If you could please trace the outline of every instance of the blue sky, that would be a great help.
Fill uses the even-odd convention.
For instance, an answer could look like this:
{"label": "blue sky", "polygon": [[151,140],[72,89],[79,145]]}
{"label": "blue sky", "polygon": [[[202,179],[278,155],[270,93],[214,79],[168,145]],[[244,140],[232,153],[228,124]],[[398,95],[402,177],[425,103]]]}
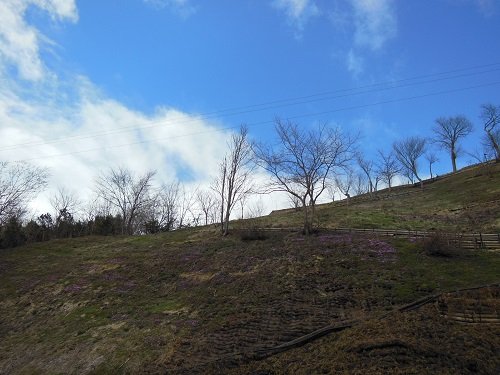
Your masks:
{"label": "blue sky", "polygon": [[[321,120],[363,135],[361,149],[371,156],[379,148],[388,150],[394,141],[409,135],[429,136],[436,117],[463,114],[475,124],[476,131],[463,144],[468,151],[480,148],[481,126],[479,118],[480,104],[487,103],[500,104],[500,52],[497,45],[500,32],[500,3],[493,0],[337,0],[203,1],[191,0],[1,0],[0,8],[0,160],[26,160],[52,168],[53,184],[91,191],[91,182],[98,169],[124,164],[138,171],[146,167],[160,169],[159,179],[165,181],[180,178],[195,184],[206,185],[213,176],[231,130],[220,130],[248,123],[252,139],[273,141],[273,117],[292,118],[306,128]],[[451,170],[449,158],[442,152],[436,171],[441,174]],[[222,111],[229,108],[240,108],[237,115]],[[465,156],[459,160],[459,167],[471,159]]]}

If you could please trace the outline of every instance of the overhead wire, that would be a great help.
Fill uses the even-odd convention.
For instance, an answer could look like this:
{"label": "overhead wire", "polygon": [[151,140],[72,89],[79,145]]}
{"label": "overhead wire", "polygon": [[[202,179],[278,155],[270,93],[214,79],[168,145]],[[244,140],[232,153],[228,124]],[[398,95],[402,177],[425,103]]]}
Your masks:
{"label": "overhead wire", "polygon": [[[500,81],[496,81],[482,84],[446,90],[437,91],[429,93],[381,101],[373,103],[344,107],[320,112],[301,114],[293,116],[287,117],[287,119],[293,119],[324,115],[344,111],[364,108],[381,105],[406,101],[441,95],[450,93],[454,93],[464,91],[480,88],[500,85]],[[229,127],[219,128],[203,131],[162,138],[157,138],[153,140],[143,140],[130,143],[100,147],[83,150],[51,155],[46,155],[28,159],[16,160],[13,162],[26,162],[43,159],[62,157],[97,151],[104,151],[108,149],[126,147],[141,144],[170,140],[186,137],[208,134],[218,132],[222,132],[239,128],[239,126],[231,126]],[[246,124],[250,127],[260,126],[273,123],[273,120],[268,120]]]}
{"label": "overhead wire", "polygon": [[[338,99],[358,95],[373,93],[414,86],[473,76],[500,71],[500,67],[492,69],[460,74],[451,76],[431,79],[423,81],[410,82],[426,78],[446,75],[473,70],[488,68],[500,65],[500,63],[490,63],[492,64],[478,65],[473,67],[457,69],[443,72],[424,75],[392,81],[388,81],[346,89],[340,89],[298,97],[278,100],[245,106],[239,107],[234,107],[217,111],[196,115],[192,118],[181,121],[169,120],[162,120],[146,122],[146,125],[142,126],[133,125],[112,130],[98,132],[57,138],[52,140],[36,141],[15,144],[0,148],[0,152],[9,151],[20,148],[41,146],[68,141],[88,139],[117,134],[125,132],[140,131],[157,127],[162,125],[166,126],[186,124],[202,120],[239,115],[296,105],[307,104],[321,101]],[[343,92],[344,94],[332,95]],[[358,91],[363,89],[368,89],[370,90]],[[409,82],[404,85],[403,82]],[[395,83],[401,83],[396,86]]]}

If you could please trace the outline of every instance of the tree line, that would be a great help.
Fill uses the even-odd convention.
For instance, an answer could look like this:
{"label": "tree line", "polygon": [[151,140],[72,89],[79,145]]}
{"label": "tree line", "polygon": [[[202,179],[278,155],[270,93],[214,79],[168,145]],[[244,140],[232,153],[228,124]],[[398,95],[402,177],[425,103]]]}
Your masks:
{"label": "tree line", "polygon": [[[0,248],[13,247],[28,242],[44,241],[49,239],[91,235],[146,234],[175,230],[191,226],[217,224],[222,235],[229,234],[229,222],[238,205],[243,209],[250,195],[283,192],[288,195],[292,206],[303,211],[304,233],[309,234],[313,230],[316,206],[320,197],[327,193],[334,200],[337,193],[349,199],[352,195],[373,194],[382,185],[391,189],[397,176],[403,177],[410,183],[418,182],[423,187],[421,159],[426,158],[429,174],[433,177],[432,167],[438,160],[432,145],[449,153],[453,173],[457,170],[456,159],[465,153],[461,141],[473,131],[473,125],[465,116],[436,118],[432,138],[412,136],[395,141],[390,150],[379,150],[374,158],[367,158],[359,148],[360,137],[322,123],[306,130],[297,123],[279,118],[275,119],[276,143],[250,142],[247,128],[243,126],[228,141],[226,154],[221,161],[215,178],[209,188],[190,190],[178,182],[156,186],[154,182],[156,173],[153,169],[138,176],[124,167],[110,169],[97,175],[94,188],[95,198],[84,206],[75,193],[60,189],[50,198],[53,211],[28,220],[28,203],[47,186],[49,170],[24,163],[0,163]],[[494,159],[500,162],[500,106],[482,105],[480,115],[483,125],[483,155],[477,152],[466,153],[478,161]],[[257,169],[265,171],[268,178],[264,185],[256,186],[253,177]],[[259,216],[262,210],[255,209],[252,215]]]}

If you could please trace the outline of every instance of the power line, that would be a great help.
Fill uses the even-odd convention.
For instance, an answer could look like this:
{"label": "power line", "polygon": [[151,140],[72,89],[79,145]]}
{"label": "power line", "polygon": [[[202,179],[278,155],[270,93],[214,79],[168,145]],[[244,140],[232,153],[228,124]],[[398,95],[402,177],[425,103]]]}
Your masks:
{"label": "power line", "polygon": [[[500,71],[500,67],[493,69],[467,73],[422,81],[410,82],[426,78],[491,67],[500,65],[500,62],[467,68],[459,69],[393,81],[389,81],[362,86],[354,88],[336,90],[299,97],[279,100],[258,104],[250,105],[242,107],[235,107],[207,113],[196,116],[196,119],[189,119],[182,121],[163,120],[157,121],[152,121],[147,125],[138,127],[134,125],[113,130],[58,138],[41,142],[28,142],[11,145],[6,147],[0,148],[0,152],[13,150],[23,147],[34,147],[57,143],[72,140],[78,140],[94,138],[102,136],[118,134],[124,132],[150,129],[159,126],[163,125],[167,126],[172,125],[186,124],[201,120],[206,120],[211,118],[232,116],[295,105],[306,104],[322,101],[344,98],[352,96],[385,91],[401,88],[432,83]],[[361,91],[355,91],[357,90],[372,88],[372,89]],[[345,94],[331,95],[343,92]],[[394,83],[401,83],[395,86]],[[409,82],[404,85],[403,82]],[[383,87],[390,84],[391,86]]]}
{"label": "power line", "polygon": [[[437,91],[425,94],[382,101],[374,103],[339,108],[331,110],[313,113],[302,114],[294,116],[288,117],[288,119],[295,119],[328,114],[344,111],[364,108],[381,105],[419,99],[429,97],[486,87],[500,85],[500,81],[448,90]],[[66,153],[45,156],[13,161],[16,162],[26,162],[50,158],[54,158],[80,154],[89,152],[102,151],[113,148],[117,148],[150,143],[154,141],[162,141],[207,134],[218,132],[222,132],[239,128],[239,126],[232,126],[223,128],[209,130],[205,131],[186,134],[152,140],[144,140],[125,144],[94,148],[78,151]],[[247,124],[247,126],[252,127],[268,124],[272,124],[273,120],[269,120]]]}

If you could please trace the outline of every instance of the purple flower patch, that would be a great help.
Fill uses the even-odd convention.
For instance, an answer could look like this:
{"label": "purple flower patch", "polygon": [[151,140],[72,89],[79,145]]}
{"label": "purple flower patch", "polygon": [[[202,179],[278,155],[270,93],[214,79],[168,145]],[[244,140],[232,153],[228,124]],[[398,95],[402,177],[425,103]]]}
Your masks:
{"label": "purple flower patch", "polygon": [[353,240],[352,235],[350,234],[328,234],[326,235],[321,235],[317,237],[318,241],[322,244],[327,245],[343,245],[352,244]]}
{"label": "purple flower patch", "polygon": [[70,293],[77,293],[81,291],[84,287],[82,285],[76,284],[70,284],[64,288],[64,291]]}
{"label": "purple flower patch", "polygon": [[396,252],[395,248],[386,242],[376,239],[368,239],[363,243],[371,256],[374,257],[383,262],[394,261],[395,256]]}

